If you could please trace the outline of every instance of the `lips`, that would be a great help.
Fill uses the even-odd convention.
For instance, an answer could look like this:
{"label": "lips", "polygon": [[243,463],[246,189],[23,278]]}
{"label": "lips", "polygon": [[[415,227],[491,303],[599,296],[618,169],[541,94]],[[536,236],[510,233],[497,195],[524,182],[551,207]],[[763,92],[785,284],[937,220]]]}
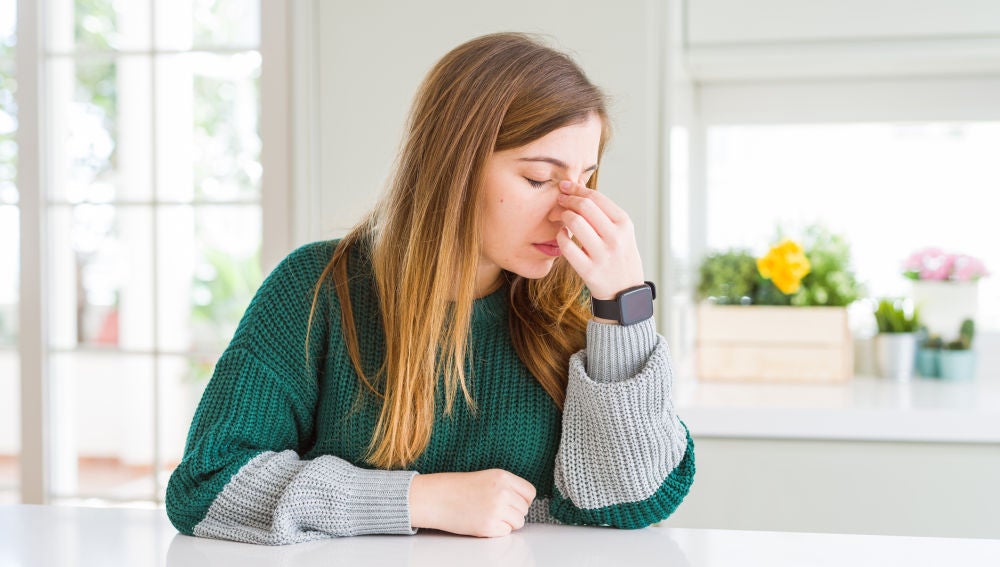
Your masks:
{"label": "lips", "polygon": [[533,244],[534,247],[543,253],[549,256],[559,256],[561,252],[556,240],[552,240],[547,242],[541,243],[537,243]]}

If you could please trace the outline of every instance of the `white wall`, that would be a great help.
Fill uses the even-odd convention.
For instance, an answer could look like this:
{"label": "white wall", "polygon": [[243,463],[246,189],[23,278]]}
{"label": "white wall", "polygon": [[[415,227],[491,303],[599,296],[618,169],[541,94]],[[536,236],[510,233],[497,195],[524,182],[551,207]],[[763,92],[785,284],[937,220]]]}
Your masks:
{"label": "white wall", "polygon": [[845,77],[846,78],[927,75],[965,76],[1000,72],[1000,4],[991,0],[813,0],[806,2],[791,0],[685,0],[687,57],[693,73],[702,81]]}

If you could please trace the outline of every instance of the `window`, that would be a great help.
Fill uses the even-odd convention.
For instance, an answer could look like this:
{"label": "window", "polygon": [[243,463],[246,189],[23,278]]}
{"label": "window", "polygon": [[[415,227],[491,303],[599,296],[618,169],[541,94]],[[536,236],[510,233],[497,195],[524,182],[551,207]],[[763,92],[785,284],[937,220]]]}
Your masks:
{"label": "window", "polygon": [[19,286],[19,263],[20,229],[18,199],[18,190],[16,186],[17,144],[15,137],[17,121],[14,49],[16,38],[16,2],[0,3],[0,504],[16,502],[18,492],[19,442],[20,424],[19,356],[17,349]]}
{"label": "window", "polygon": [[[46,0],[41,4],[42,46],[36,61],[45,89],[37,102],[46,130],[39,132],[42,200],[38,217],[23,220],[44,227],[41,262],[46,278],[47,343],[40,356],[48,356],[50,436],[49,498],[56,502],[162,502],[166,481],[181,455],[194,409],[215,363],[261,279],[262,209],[260,119],[260,4],[258,0]],[[0,18],[0,161],[0,221],[18,199],[5,182],[11,149],[6,144],[6,56],[5,13]],[[9,224],[1,221],[0,268],[17,263],[17,247],[7,250]],[[17,298],[4,270],[0,275],[0,318]],[[4,348],[4,327],[0,323],[0,365],[9,365]],[[0,456],[0,483],[5,482],[5,461]]]}
{"label": "window", "polygon": [[[901,276],[901,265],[911,252],[929,245],[977,256],[995,273],[1000,269],[1000,255],[987,231],[995,225],[992,196],[1000,185],[1000,168],[996,158],[1000,143],[1000,122],[910,122],[772,125],[720,125],[707,128],[707,244],[709,248],[748,247],[761,254],[774,238],[775,227],[780,225],[792,230],[817,220],[849,238],[857,274],[867,285],[870,296],[907,295],[910,282]],[[1000,330],[1000,276],[980,280],[979,323],[981,329]]]}

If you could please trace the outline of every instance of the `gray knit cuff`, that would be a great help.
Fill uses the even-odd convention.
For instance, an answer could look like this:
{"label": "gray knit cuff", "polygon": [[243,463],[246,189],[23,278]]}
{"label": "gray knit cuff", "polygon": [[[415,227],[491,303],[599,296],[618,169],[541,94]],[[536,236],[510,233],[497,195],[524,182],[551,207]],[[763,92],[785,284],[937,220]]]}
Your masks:
{"label": "gray knit cuff", "polygon": [[656,492],[667,477],[683,459],[687,444],[686,431],[675,414],[670,394],[672,375],[669,353],[665,339],[659,335],[653,352],[635,374],[617,382],[599,382],[586,372],[587,359],[583,350],[570,357],[569,378],[563,412],[561,443],[555,460],[554,479],[558,491],[580,509],[594,509],[625,503],[643,501]]}
{"label": "gray knit cuff", "polygon": [[624,381],[636,375],[646,363],[656,347],[658,339],[654,319],[650,318],[645,321],[628,326],[602,323],[592,320],[587,325],[587,373],[593,381],[603,383]]}
{"label": "gray knit cuff", "polygon": [[246,464],[229,482],[213,502],[206,516],[194,529],[195,535],[253,543],[272,545],[296,543],[325,537],[370,534],[414,534],[409,515],[409,488],[416,471],[396,471],[372,470],[357,467],[338,457],[322,456],[310,461],[300,460],[294,451],[262,453]]}

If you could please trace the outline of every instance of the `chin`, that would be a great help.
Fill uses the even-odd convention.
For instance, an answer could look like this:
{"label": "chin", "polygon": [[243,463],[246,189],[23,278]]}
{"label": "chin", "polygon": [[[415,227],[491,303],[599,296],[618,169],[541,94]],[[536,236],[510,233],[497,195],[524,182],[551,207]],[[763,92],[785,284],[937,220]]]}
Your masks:
{"label": "chin", "polygon": [[519,263],[519,265],[508,268],[503,268],[527,279],[539,279],[548,275],[551,271],[555,262],[555,258],[552,259],[539,261],[526,261]]}

